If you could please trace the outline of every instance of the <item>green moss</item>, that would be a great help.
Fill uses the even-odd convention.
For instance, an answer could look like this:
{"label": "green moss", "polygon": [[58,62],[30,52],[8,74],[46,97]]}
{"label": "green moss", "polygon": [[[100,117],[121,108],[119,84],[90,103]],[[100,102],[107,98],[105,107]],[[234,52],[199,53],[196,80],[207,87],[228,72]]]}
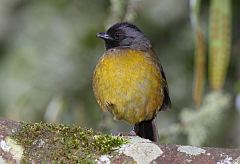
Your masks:
{"label": "green moss", "polygon": [[22,159],[22,163],[29,163],[29,161],[33,160],[37,162],[46,162],[50,161],[53,163],[95,163],[95,159],[104,154],[108,154],[115,150],[121,145],[128,142],[126,140],[120,137],[97,133],[90,129],[84,129],[80,127],[74,126],[72,127],[60,124],[40,123],[29,124],[27,123],[22,123],[22,127],[20,131],[12,136],[17,142],[25,148],[24,153],[24,158]]}

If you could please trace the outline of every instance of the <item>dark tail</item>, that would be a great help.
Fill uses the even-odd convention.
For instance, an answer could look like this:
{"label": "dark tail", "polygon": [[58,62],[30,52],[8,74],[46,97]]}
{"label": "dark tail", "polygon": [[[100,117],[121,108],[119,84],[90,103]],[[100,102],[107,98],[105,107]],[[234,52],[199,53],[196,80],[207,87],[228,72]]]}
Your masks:
{"label": "dark tail", "polygon": [[136,125],[135,123],[134,130],[136,134],[137,135],[143,138],[148,139],[154,142],[158,142],[158,133],[155,123],[154,118],[153,120],[143,121],[137,124]]}

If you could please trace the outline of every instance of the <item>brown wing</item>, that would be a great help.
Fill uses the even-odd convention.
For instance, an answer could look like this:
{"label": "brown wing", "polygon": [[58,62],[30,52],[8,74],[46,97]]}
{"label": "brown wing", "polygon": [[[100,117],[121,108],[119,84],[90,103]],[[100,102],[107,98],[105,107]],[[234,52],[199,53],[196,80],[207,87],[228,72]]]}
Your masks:
{"label": "brown wing", "polygon": [[161,65],[160,66],[162,77],[163,77],[165,81],[164,92],[164,98],[163,103],[161,107],[161,110],[168,110],[166,109],[171,108],[171,100],[169,96],[169,91],[167,83],[165,74]]}

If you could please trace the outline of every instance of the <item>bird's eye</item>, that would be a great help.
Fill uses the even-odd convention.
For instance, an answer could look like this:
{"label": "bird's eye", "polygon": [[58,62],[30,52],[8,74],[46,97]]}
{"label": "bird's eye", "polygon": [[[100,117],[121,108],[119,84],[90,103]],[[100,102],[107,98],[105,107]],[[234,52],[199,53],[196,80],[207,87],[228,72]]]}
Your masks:
{"label": "bird's eye", "polygon": [[122,34],[117,32],[118,33],[115,33],[114,37],[115,39],[119,39],[123,38],[123,35]]}

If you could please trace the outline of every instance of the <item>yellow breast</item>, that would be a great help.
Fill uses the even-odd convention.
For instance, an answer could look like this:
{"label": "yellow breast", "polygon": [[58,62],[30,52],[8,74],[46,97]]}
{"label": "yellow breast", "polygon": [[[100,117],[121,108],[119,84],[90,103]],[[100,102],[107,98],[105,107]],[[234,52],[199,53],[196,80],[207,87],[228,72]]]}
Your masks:
{"label": "yellow breast", "polygon": [[162,104],[164,96],[163,86],[164,82],[159,69],[155,60],[152,56],[145,52],[136,50],[124,49],[120,50],[118,49],[114,49],[106,52],[100,59],[95,69],[93,77],[93,87],[96,98],[98,103],[103,111],[107,110],[113,114],[114,118],[119,119],[123,119],[131,124],[135,124],[140,122],[146,120],[152,119],[160,108]]}

